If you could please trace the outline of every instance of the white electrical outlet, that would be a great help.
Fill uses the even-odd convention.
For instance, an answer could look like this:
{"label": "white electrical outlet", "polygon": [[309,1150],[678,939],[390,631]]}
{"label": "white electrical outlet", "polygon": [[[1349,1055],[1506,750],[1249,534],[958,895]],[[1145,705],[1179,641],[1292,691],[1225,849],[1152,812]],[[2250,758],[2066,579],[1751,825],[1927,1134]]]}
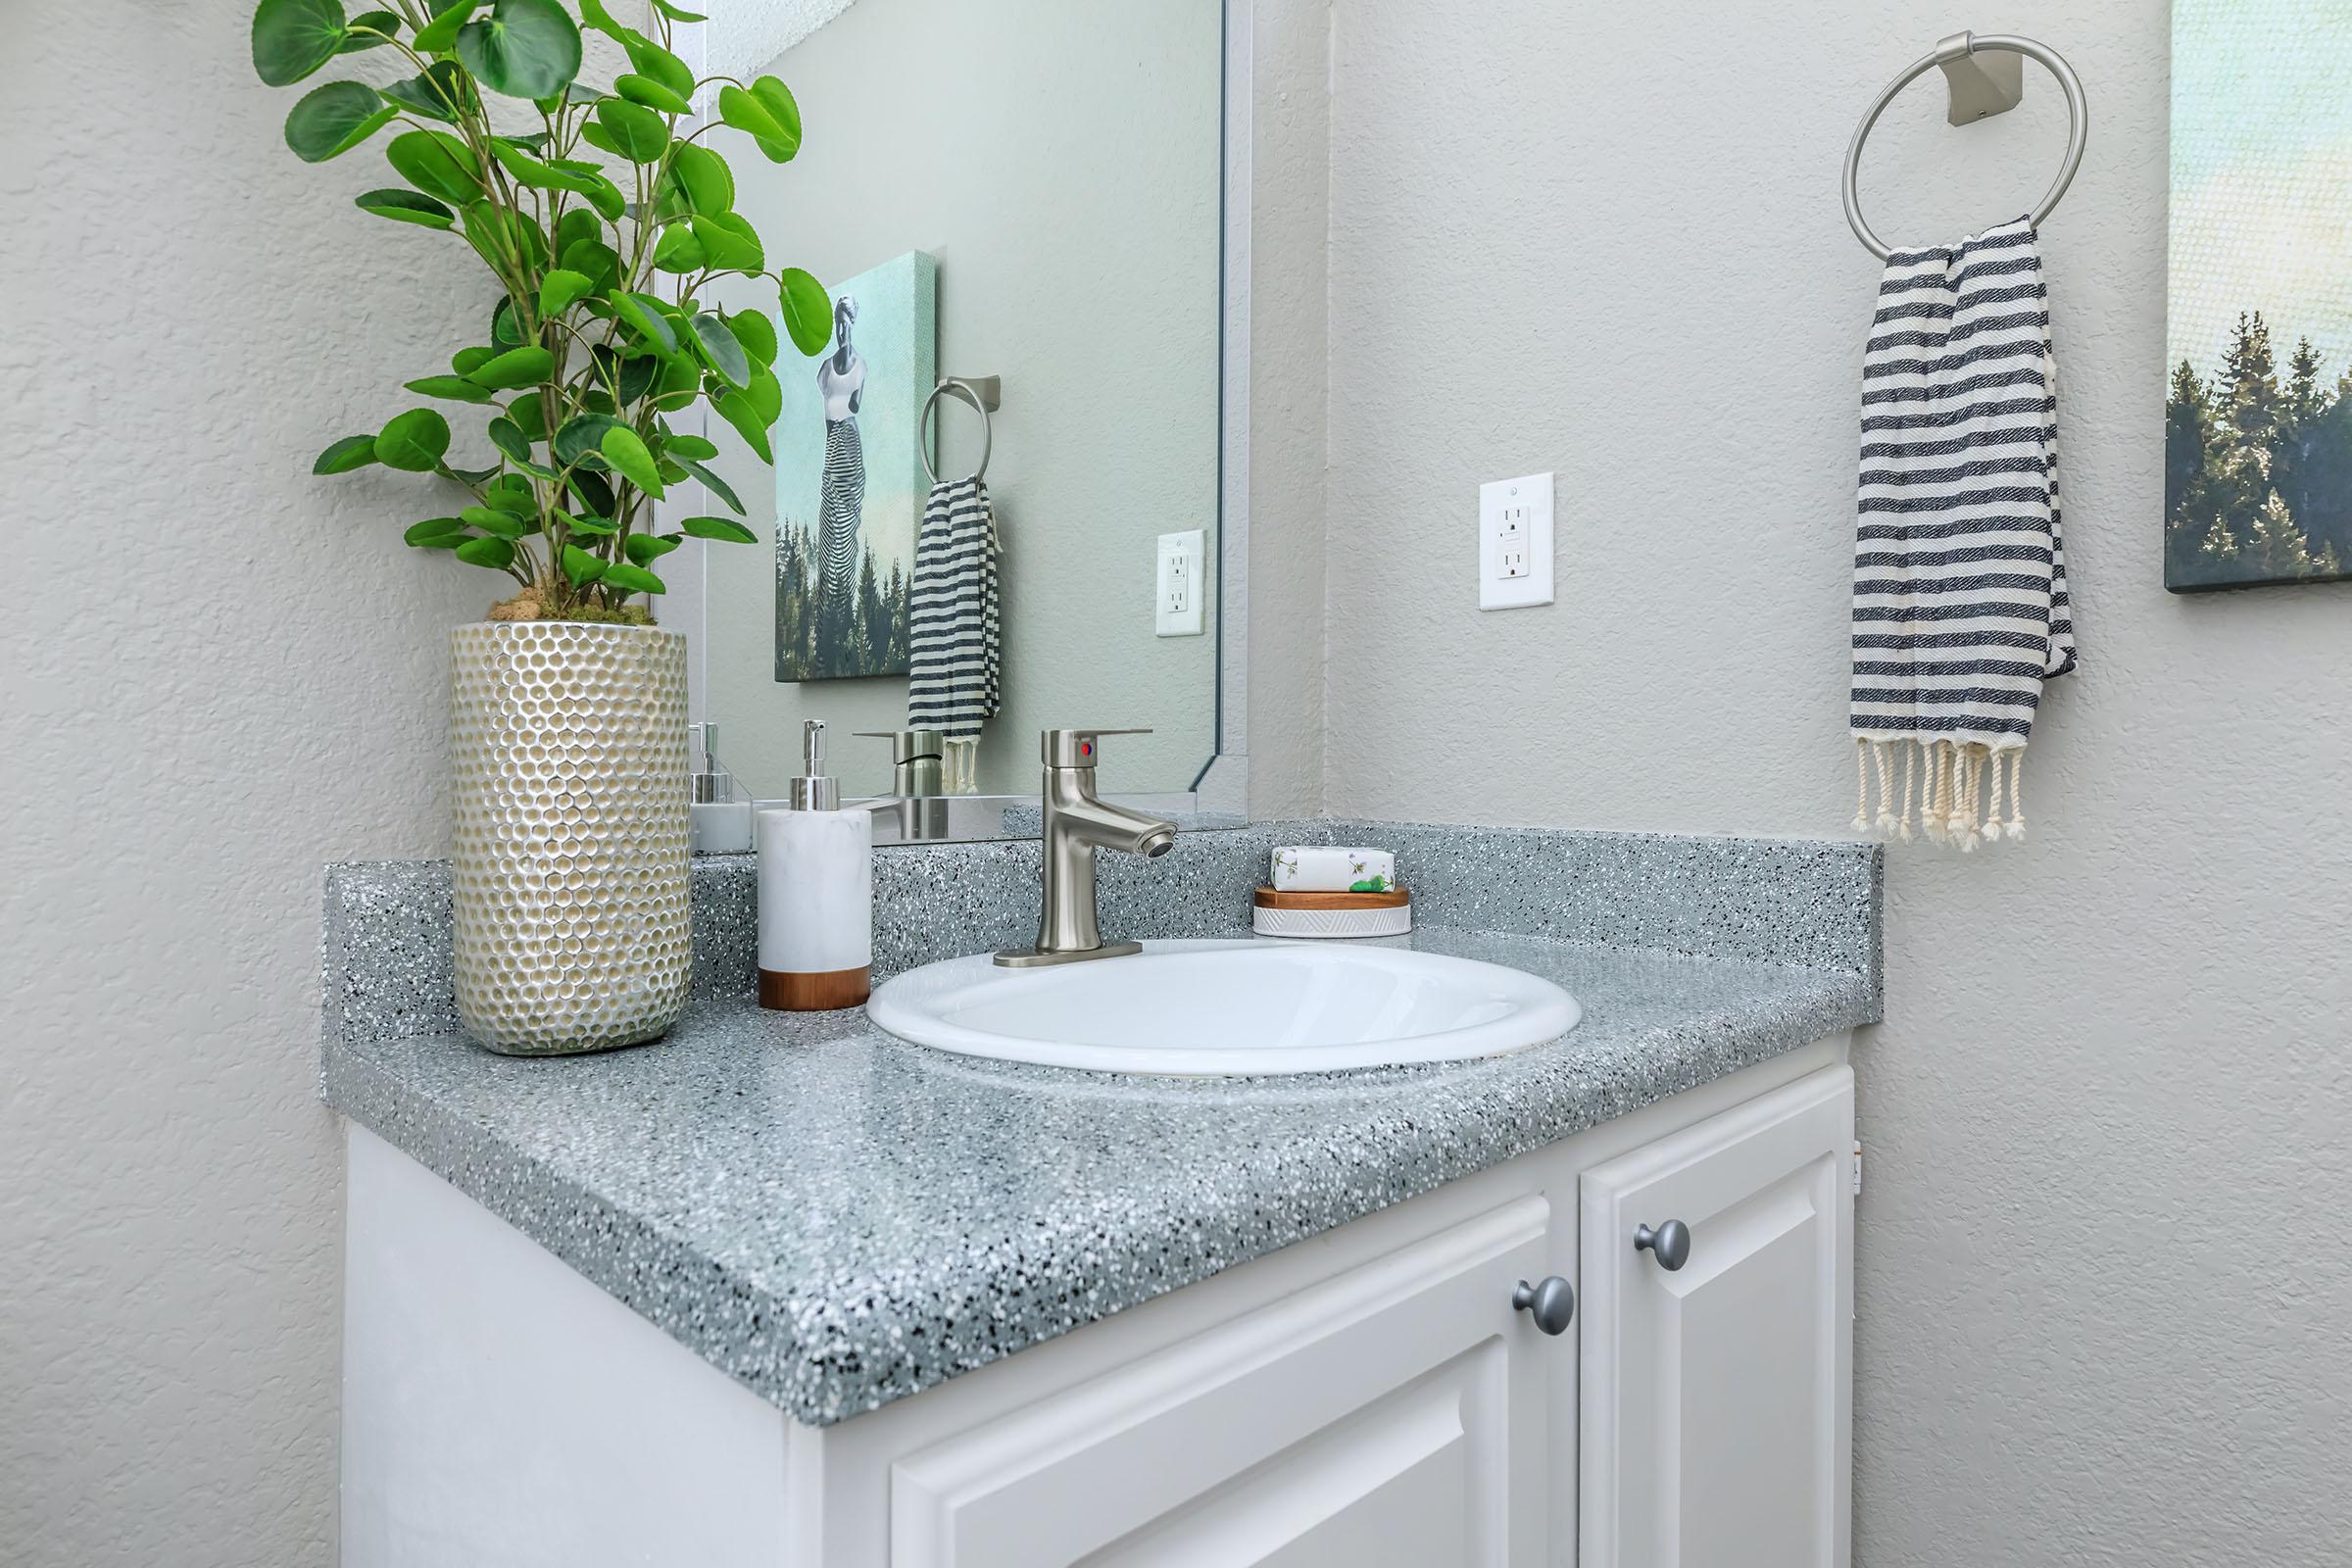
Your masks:
{"label": "white electrical outlet", "polygon": [[1549,472],[1481,484],[1479,508],[1479,607],[1484,610],[1543,605],[1554,602],[1553,531],[1553,475]]}
{"label": "white electrical outlet", "polygon": [[1200,635],[1203,630],[1204,529],[1160,534],[1157,539],[1157,565],[1155,577],[1155,635],[1161,637]]}

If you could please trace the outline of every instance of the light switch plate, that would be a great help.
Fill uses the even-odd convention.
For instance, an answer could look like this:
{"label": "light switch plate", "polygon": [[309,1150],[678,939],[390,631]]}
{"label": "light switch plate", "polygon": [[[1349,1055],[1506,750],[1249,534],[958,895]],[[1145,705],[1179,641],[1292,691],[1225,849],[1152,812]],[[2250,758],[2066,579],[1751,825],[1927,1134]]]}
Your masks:
{"label": "light switch plate", "polygon": [[1553,523],[1553,474],[1548,472],[1481,484],[1478,514],[1479,609],[1486,610],[1543,605],[1554,603]]}
{"label": "light switch plate", "polygon": [[1155,636],[1163,637],[1200,635],[1203,632],[1204,565],[1205,540],[1202,528],[1162,534],[1157,537],[1157,564],[1155,575]]}

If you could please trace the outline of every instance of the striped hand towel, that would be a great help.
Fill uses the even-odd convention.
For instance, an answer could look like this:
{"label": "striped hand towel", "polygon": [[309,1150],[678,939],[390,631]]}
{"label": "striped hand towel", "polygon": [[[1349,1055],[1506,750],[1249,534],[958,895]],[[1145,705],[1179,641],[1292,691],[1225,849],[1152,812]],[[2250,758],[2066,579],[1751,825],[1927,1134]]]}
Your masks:
{"label": "striped hand towel", "polygon": [[1912,838],[1915,773],[1920,826],[1929,839],[1972,851],[1982,841],[2023,837],[2022,767],[2043,683],[2074,668],[2077,660],[2061,538],[2056,435],[2056,380],[2035,232],[2025,219],[1949,246],[1895,252],[1887,260],[1864,360],[1852,624],[1850,721],[1857,770],[1857,828]]}
{"label": "striped hand towel", "polygon": [[936,482],[930,491],[917,542],[909,602],[908,726],[937,729],[950,739],[977,737],[982,724],[1000,710],[1001,640],[997,536],[989,493],[977,475]]}

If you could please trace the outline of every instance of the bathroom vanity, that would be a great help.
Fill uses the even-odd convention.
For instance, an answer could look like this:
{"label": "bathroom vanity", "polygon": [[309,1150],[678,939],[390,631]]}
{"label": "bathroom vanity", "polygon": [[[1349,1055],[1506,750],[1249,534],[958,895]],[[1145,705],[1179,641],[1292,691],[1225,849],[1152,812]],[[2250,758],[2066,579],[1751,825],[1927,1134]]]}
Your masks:
{"label": "bathroom vanity", "polygon": [[[1854,1118],[1847,1033],[1878,1015],[1878,851],[1863,845],[1298,822],[1185,835],[1163,860],[1103,863],[1104,931],[1149,938],[1236,936],[1272,843],[1392,843],[1416,894],[1415,951],[1498,961],[1564,986],[1584,1016],[1563,1039],[1486,1060],[1277,1078],[1149,1078],[980,1061],[882,1036],[860,1014],[778,1015],[750,1003],[748,864],[732,858],[697,862],[697,1003],[667,1043],[601,1057],[514,1061],[468,1046],[446,1016],[446,869],[432,864],[340,867],[328,874],[323,1093],[350,1119],[342,1525],[345,1564],[1041,1565],[1085,1563],[1844,1564],[1847,1554]],[[1004,841],[877,851],[876,978],[1013,942],[1034,918],[1038,845]]]}

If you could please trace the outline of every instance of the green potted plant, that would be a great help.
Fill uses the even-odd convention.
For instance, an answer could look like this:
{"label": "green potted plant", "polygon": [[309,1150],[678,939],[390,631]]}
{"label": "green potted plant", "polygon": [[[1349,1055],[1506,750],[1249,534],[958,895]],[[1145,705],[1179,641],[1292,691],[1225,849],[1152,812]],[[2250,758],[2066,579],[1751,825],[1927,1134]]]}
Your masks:
{"label": "green potted plant", "polygon": [[[662,526],[654,505],[695,482],[738,515],[742,504],[707,464],[717,449],[682,417],[707,407],[766,462],[780,403],[778,331],[803,356],[822,351],[832,325],[826,290],[801,269],[771,269],[756,227],[734,209],[735,177],[709,134],[728,126],[775,164],[792,159],[803,136],[797,103],[776,77],[700,79],[672,49],[672,24],[703,20],[664,0],[650,0],[652,34],[619,24],[599,0],[466,0],[432,11],[414,0],[349,15],[339,0],[261,0],[252,23],[252,61],[265,84],[289,87],[362,53],[373,80],[336,79],[310,88],[287,115],[285,142],[305,162],[325,162],[377,144],[400,182],[358,194],[360,209],[486,266],[499,295],[479,339],[404,384],[417,400],[374,431],[338,438],[316,461],[320,475],[380,466],[431,477],[442,514],[408,525],[406,542],[512,579],[487,620],[451,634],[458,1004],[466,1029],[491,1049],[525,1054],[596,1050],[659,1037],[683,1009],[689,974],[685,637],[652,622],[660,560],[686,538],[752,543],[756,535],[735,517],[698,514]],[[582,82],[583,25],[616,44],[630,66],[605,90]],[[772,281],[778,315],[704,303],[718,278]],[[715,122],[698,123],[694,108],[714,86]]]}

